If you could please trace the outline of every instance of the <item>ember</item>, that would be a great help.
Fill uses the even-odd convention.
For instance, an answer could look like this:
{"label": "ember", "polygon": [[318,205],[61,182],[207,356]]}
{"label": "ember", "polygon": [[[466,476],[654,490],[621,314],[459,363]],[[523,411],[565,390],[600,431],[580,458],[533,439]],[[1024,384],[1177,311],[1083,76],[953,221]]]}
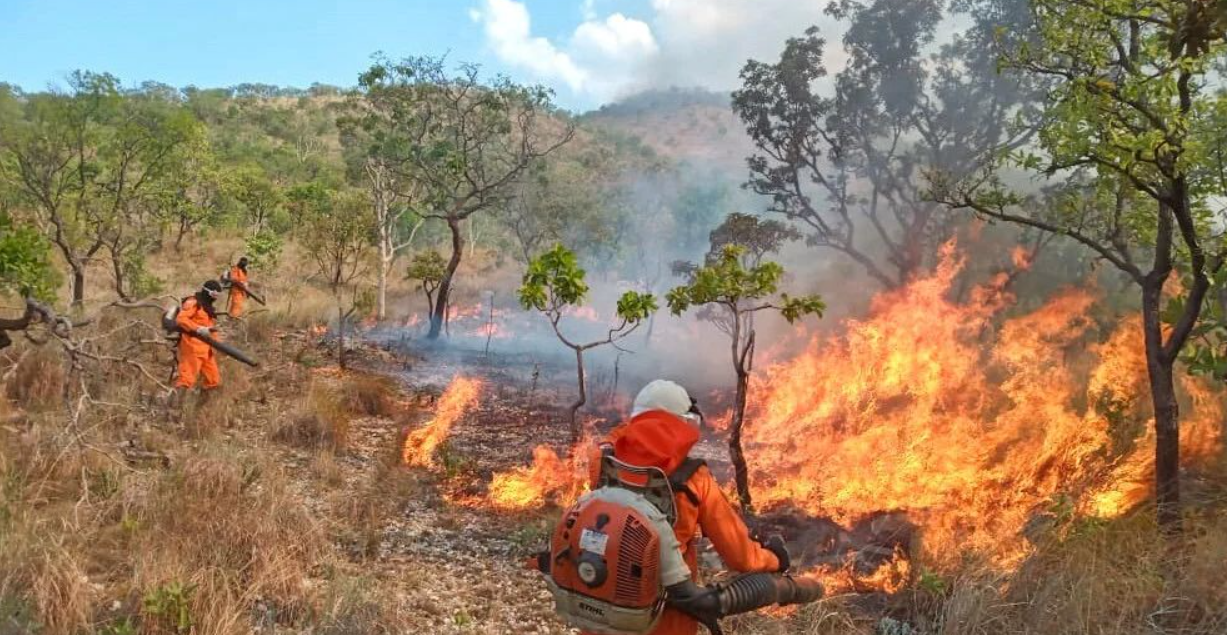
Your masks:
{"label": "ember", "polygon": [[438,401],[434,417],[423,427],[413,431],[406,437],[403,449],[403,463],[410,465],[424,467],[434,466],[434,451],[446,440],[454,423],[474,405],[482,390],[482,381],[462,376],[456,376]]}

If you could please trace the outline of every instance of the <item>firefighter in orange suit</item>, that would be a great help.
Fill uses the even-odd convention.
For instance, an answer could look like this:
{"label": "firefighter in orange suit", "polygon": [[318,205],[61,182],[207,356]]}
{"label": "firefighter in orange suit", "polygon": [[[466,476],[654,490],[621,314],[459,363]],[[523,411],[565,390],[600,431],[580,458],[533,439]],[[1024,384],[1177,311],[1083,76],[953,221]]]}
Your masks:
{"label": "firefighter in orange suit", "polygon": [[[244,290],[248,283],[248,260],[244,255],[229,271],[225,279],[230,281],[227,312],[230,317],[237,318],[242,315],[247,294]],[[235,282],[239,283],[243,288],[238,287]]]}
{"label": "firefighter in orange suit", "polygon": [[[693,576],[697,574],[696,542],[700,532],[709,539],[725,564],[736,572],[784,572],[790,565],[790,558],[781,538],[775,537],[765,543],[755,542],[739,514],[726,497],[706,465],[687,455],[699,439],[700,414],[685,389],[671,381],[655,380],[642,389],[634,402],[631,421],[613,430],[604,446],[612,445],[617,460],[634,465],[661,468],[674,485],[677,516],[674,531]],[[699,624],[692,618],[674,609],[667,609],[650,635],[696,635]],[[597,447],[590,458],[592,484],[596,486],[602,448]]]}
{"label": "firefighter in orange suit", "polygon": [[222,290],[221,284],[214,279],[205,282],[197,293],[184,299],[175,320],[182,331],[178,345],[178,377],[176,388],[181,397],[196,385],[198,377],[203,378],[203,388],[202,401],[220,386],[221,380],[216,351],[205,342],[189,334],[197,334],[217,338],[217,317],[214,305]]}

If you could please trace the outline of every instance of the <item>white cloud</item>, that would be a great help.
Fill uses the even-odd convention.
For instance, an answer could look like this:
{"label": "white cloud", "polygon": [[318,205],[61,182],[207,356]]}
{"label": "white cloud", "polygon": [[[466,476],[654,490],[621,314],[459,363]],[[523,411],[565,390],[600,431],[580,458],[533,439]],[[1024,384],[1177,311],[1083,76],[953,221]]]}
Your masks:
{"label": "white cloud", "polygon": [[601,21],[592,20],[582,23],[575,31],[571,40],[572,47],[579,52],[611,60],[637,61],[655,55],[659,49],[649,26],[644,22],[626,17],[618,12]]}
{"label": "white cloud", "polygon": [[572,91],[581,92],[588,73],[576,65],[569,55],[559,50],[548,39],[532,36],[530,16],[526,6],[514,0],[485,0],[481,8],[470,11],[470,18],[482,24],[487,41],[501,60],[510,65],[523,68],[545,80],[562,80]]}
{"label": "white cloud", "polygon": [[[658,49],[651,30],[646,23],[615,13],[601,20],[594,17],[579,24],[564,47],[557,46],[546,38],[532,35],[530,15],[526,6],[517,0],[483,0],[481,7],[470,11],[470,17],[483,26],[487,42],[500,60],[509,65],[529,72],[537,81],[554,82],[560,81],[572,92],[600,102],[609,99],[624,85],[633,80],[633,75],[643,61],[657,54]],[[592,13],[592,7],[585,3],[584,12]]]}
{"label": "white cloud", "polygon": [[533,34],[529,10],[521,0],[480,0],[480,6],[470,11],[470,17],[482,26],[488,45],[502,63],[531,75],[533,80],[567,89],[582,101],[602,103],[632,91],[650,87],[697,86],[729,91],[738,85],[738,72],[748,59],[772,59],[778,55],[786,38],[801,35],[808,26],[819,23],[829,43],[827,69],[834,71],[843,65],[838,32],[831,29],[833,22],[822,13],[823,0],[651,0],[652,15],[643,21],[617,12],[600,19],[596,0],[580,0],[579,7],[583,20],[569,36],[553,41]]}

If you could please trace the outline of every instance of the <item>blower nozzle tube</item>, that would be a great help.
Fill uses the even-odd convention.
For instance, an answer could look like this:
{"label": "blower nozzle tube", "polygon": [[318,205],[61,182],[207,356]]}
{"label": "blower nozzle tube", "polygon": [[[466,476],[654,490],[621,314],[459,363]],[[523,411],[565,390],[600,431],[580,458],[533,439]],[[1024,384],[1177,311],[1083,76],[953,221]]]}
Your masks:
{"label": "blower nozzle tube", "polygon": [[784,605],[809,603],[820,599],[824,593],[820,583],[812,580],[794,578],[790,576],[765,573],[756,573],[741,576],[729,583],[717,588],[722,616],[728,616],[752,611],[772,604]]}
{"label": "blower nozzle tube", "polygon": [[818,581],[780,574],[768,573],[754,573],[740,576],[731,582],[710,587],[702,587],[689,580],[667,588],[668,605],[691,616],[704,625],[714,635],[720,635],[719,620],[728,616],[752,611],[775,604],[783,605],[812,603],[821,598],[824,592],[822,585]]}

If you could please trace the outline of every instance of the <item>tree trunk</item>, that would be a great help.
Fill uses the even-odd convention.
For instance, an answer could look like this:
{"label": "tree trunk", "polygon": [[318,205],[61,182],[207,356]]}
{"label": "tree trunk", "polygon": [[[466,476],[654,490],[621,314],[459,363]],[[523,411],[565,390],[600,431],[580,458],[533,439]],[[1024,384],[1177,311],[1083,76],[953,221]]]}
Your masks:
{"label": "tree trunk", "polygon": [[191,229],[191,226],[185,220],[181,219],[179,225],[174,245],[174,249],[179,250],[181,245],[184,238]]}
{"label": "tree trunk", "polygon": [[728,443],[731,462],[734,468],[735,482],[741,507],[746,512],[752,511],[752,498],[748,482],[748,468],[741,442],[748,394],[748,387],[754,344],[754,334],[752,329],[743,341],[743,334],[748,328],[742,321],[742,316],[735,307],[730,307],[730,317],[732,321],[731,337],[732,341],[731,349],[733,365],[736,375],[736,391]]}
{"label": "tree trunk", "polygon": [[122,256],[113,252],[111,257],[116,292],[120,299],[127,301],[130,299],[126,290],[125,277],[121,263]]}
{"label": "tree trunk", "polygon": [[381,257],[377,267],[377,299],[376,316],[378,321],[382,322],[386,317],[387,275],[392,262],[385,260]]}
{"label": "tree trunk", "polygon": [[345,370],[344,348],[345,326],[345,318],[340,297],[338,295],[337,300],[338,320],[337,335],[338,333],[337,344],[337,356],[339,369]]}
{"label": "tree trunk", "polygon": [[71,285],[72,305],[75,307],[81,307],[84,303],[85,281],[85,273],[84,266],[70,261],[69,263],[72,270],[72,281]]}
{"label": "tree trunk", "polygon": [[752,508],[752,500],[748,480],[748,468],[741,442],[747,404],[749,373],[739,368],[737,372],[737,386],[728,442],[730,457],[734,470],[736,488],[742,509],[749,512]]}
{"label": "tree trunk", "polygon": [[578,443],[580,438],[580,427],[578,417],[578,411],[585,404],[587,399],[585,371],[582,348],[576,348],[577,374],[579,394],[577,400],[571,405],[569,410],[571,442],[572,446]]}
{"label": "tree trunk", "polygon": [[375,200],[375,212],[378,236],[377,291],[377,300],[376,315],[378,320],[382,322],[386,317],[386,303],[388,274],[394,259],[393,229],[391,225],[394,220],[391,216],[388,204],[379,188],[378,182],[373,179],[373,196]]}
{"label": "tree trunk", "polygon": [[442,331],[446,317],[446,313],[449,302],[453,278],[462,258],[464,245],[459,219],[449,218],[447,222],[451,235],[451,255],[446,269],[437,291],[428,335],[428,339],[434,340],[438,339]]}
{"label": "tree trunk", "polygon": [[1174,535],[1181,533],[1179,467],[1179,410],[1174,387],[1173,360],[1166,359],[1163,353],[1163,337],[1160,316],[1163,282],[1166,276],[1157,276],[1152,273],[1146,280],[1143,289],[1143,324],[1148,375],[1154,412],[1155,438],[1155,488],[1157,519],[1162,531]]}

